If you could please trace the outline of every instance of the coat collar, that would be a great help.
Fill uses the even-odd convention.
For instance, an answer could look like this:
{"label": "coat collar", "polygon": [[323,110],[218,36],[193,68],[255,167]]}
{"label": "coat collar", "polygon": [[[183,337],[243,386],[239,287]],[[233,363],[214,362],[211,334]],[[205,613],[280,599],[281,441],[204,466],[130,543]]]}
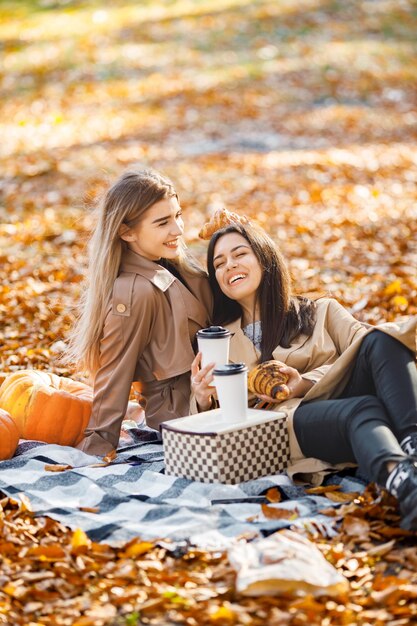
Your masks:
{"label": "coat collar", "polygon": [[[241,326],[241,317],[226,326],[232,333],[230,348],[230,359],[234,362],[246,362],[249,367],[253,367],[259,360],[261,353],[244,333]],[[304,334],[300,334],[287,350],[279,346],[273,351],[273,358],[286,362],[288,355],[302,347],[310,337]]]}
{"label": "coat collar", "polygon": [[177,299],[176,304],[179,304],[178,299],[180,299],[187,313],[187,317],[195,321],[200,327],[204,327],[208,324],[207,316],[207,312],[204,306],[200,301],[198,288],[201,281],[201,277],[195,276],[187,272],[182,272],[190,288],[190,290],[168,270],[156,262],[147,259],[129,249],[125,249],[123,253],[120,271],[136,273],[148,280],[159,289],[164,292],[173,286],[173,301],[175,305],[175,296]]}
{"label": "coat collar", "polygon": [[227,328],[231,331],[232,335],[230,345],[230,360],[233,362],[243,362],[251,368],[256,364],[260,356],[260,353],[249,338],[244,334],[241,325],[241,318],[240,318],[226,325]]}
{"label": "coat collar", "polygon": [[173,283],[176,279],[168,270],[157,263],[146,258],[136,253],[129,249],[128,249],[123,252],[120,270],[124,272],[132,272],[142,276],[151,282],[162,291],[166,291]]}

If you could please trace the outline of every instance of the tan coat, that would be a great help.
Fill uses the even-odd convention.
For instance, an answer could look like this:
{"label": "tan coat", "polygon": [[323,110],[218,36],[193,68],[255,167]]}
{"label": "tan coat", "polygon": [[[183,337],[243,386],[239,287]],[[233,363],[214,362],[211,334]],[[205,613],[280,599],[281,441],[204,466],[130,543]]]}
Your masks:
{"label": "tan coat", "polygon": [[123,256],[120,274],[115,282],[112,299],[106,316],[100,349],[100,367],[95,377],[92,414],[84,438],[78,447],[89,454],[105,454],[117,446],[123,417],[128,403],[132,382],[140,380],[141,392],[146,402],[146,419],[149,426],[157,429],[162,421],[189,414],[190,388],[190,367],[195,355],[192,344],[196,331],[207,326],[212,302],[208,281],[205,277],[183,272],[184,277],[192,292],[179,280],[163,267],[127,249]]}
{"label": "tan coat", "polygon": [[[334,398],[342,392],[347,383],[354,364],[354,360],[364,336],[376,328],[388,333],[399,340],[412,350],[416,351],[416,335],[417,317],[410,318],[404,322],[382,324],[376,327],[359,322],[343,307],[335,299],[324,298],[317,300],[317,319],[313,334],[309,337],[301,334],[290,347],[286,349],[279,346],[273,351],[273,358],[299,370],[303,378],[316,382],[303,399],[295,398],[274,406],[276,410],[284,411],[287,415],[290,440],[291,461],[288,471],[289,475],[315,473],[332,467],[327,463],[315,459],[303,457],[293,429],[293,417],[295,410],[302,401]],[[245,362],[250,369],[255,366],[260,354],[250,339],[245,336],[240,326],[240,319],[227,326],[234,334],[231,340],[230,351],[230,361],[235,362]],[[320,475],[314,477],[308,476],[308,481],[319,482]]]}

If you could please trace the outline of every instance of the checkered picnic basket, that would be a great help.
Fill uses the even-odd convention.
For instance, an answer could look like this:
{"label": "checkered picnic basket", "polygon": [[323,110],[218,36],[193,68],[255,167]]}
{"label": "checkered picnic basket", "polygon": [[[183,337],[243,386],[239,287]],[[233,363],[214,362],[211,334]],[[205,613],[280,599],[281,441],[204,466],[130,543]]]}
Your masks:
{"label": "checkered picnic basket", "polygon": [[258,478],[266,475],[280,473],[286,470],[289,458],[289,441],[286,418],[281,417],[263,423],[222,433],[201,433],[181,432],[167,422],[162,425],[162,430],[165,458],[166,474],[184,477],[202,482],[219,482],[229,484],[234,484]]}

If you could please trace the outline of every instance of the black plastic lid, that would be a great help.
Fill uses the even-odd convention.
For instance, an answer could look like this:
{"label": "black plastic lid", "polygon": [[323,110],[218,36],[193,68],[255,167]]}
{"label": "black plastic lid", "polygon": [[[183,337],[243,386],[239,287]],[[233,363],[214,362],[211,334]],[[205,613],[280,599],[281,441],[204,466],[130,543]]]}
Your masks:
{"label": "black plastic lid", "polygon": [[229,330],[223,327],[219,326],[210,326],[210,327],[202,329],[197,332],[197,336],[203,338],[213,339],[222,338],[227,336],[231,334]]}
{"label": "black plastic lid", "polygon": [[213,370],[213,374],[219,376],[228,376],[243,372],[248,370],[247,366],[243,363],[234,363],[228,364],[221,365],[217,367]]}

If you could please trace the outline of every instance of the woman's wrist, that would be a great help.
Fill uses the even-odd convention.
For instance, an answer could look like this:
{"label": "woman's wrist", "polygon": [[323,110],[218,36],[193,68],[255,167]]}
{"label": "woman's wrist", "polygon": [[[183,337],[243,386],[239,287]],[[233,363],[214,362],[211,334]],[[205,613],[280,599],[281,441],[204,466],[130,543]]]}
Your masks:
{"label": "woman's wrist", "polygon": [[198,412],[204,412],[208,410],[209,410],[209,405],[206,406],[201,404],[197,401],[197,404]]}
{"label": "woman's wrist", "polygon": [[217,408],[217,403],[214,397],[214,396],[211,395],[208,400],[204,399],[201,404],[197,399],[197,407],[200,413],[201,412],[202,412],[210,410]]}
{"label": "woman's wrist", "polygon": [[294,390],[294,397],[304,397],[309,390],[314,386],[314,381],[308,379],[302,378],[301,378]]}

